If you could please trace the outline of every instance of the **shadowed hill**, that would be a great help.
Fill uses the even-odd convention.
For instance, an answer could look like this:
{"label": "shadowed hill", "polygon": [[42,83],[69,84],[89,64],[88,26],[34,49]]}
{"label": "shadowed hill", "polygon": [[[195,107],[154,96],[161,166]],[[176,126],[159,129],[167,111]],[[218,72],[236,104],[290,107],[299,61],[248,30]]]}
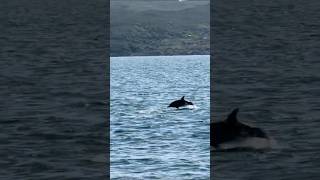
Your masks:
{"label": "shadowed hill", "polygon": [[139,1],[141,4],[133,4],[128,1],[111,1],[111,35],[110,40],[111,56],[122,56],[145,55],[178,55],[209,54],[210,39],[209,36],[209,22],[210,18],[209,5],[207,1],[197,2],[189,2],[181,5],[181,3],[165,1],[147,2]]}

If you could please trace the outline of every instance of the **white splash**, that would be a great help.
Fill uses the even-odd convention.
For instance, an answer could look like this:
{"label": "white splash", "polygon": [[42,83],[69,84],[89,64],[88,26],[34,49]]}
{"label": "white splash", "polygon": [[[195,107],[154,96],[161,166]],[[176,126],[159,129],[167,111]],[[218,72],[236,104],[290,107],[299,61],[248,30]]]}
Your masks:
{"label": "white splash", "polygon": [[199,107],[195,105],[188,105],[184,106],[178,108],[180,109],[193,109],[191,110],[199,109]]}

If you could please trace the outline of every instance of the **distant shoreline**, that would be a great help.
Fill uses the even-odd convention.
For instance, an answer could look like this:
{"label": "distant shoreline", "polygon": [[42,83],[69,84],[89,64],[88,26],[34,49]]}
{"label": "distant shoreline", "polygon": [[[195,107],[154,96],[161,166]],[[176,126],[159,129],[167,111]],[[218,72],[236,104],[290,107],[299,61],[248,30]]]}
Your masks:
{"label": "distant shoreline", "polygon": [[[210,14],[209,3],[205,1],[197,2],[193,1],[175,2],[161,1],[153,2],[139,1],[142,7],[138,6],[134,2],[126,1],[117,2],[113,0],[111,4],[110,25],[110,57],[129,56],[157,56],[183,54],[187,55],[206,54],[210,54]],[[168,6],[168,10],[162,10]]]}

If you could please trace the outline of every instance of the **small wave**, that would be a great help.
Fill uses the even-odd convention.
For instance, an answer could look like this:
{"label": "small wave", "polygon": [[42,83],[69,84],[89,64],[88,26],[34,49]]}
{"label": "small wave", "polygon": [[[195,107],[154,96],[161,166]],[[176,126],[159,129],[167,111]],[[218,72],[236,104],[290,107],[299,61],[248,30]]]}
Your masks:
{"label": "small wave", "polygon": [[137,111],[137,116],[140,118],[151,118],[161,114],[166,110],[163,108],[151,107],[147,109],[144,109]]}
{"label": "small wave", "polygon": [[104,154],[100,154],[98,155],[97,155],[91,159],[91,161],[101,163],[105,163],[107,159],[107,156]]}
{"label": "small wave", "polygon": [[141,114],[147,115],[161,113],[163,110],[159,108],[152,107],[148,109],[139,110],[138,113]]}

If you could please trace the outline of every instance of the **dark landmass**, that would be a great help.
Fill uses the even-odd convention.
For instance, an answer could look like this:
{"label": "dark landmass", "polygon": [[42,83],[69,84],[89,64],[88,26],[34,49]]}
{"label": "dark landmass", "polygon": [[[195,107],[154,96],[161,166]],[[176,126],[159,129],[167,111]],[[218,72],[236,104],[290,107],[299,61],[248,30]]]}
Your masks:
{"label": "dark landmass", "polygon": [[111,3],[111,20],[110,49],[110,56],[128,56],[151,55],[196,55],[209,54],[210,48],[210,37],[209,33],[210,29],[210,22],[209,1],[186,1],[182,2],[176,1],[119,1],[113,0]]}

